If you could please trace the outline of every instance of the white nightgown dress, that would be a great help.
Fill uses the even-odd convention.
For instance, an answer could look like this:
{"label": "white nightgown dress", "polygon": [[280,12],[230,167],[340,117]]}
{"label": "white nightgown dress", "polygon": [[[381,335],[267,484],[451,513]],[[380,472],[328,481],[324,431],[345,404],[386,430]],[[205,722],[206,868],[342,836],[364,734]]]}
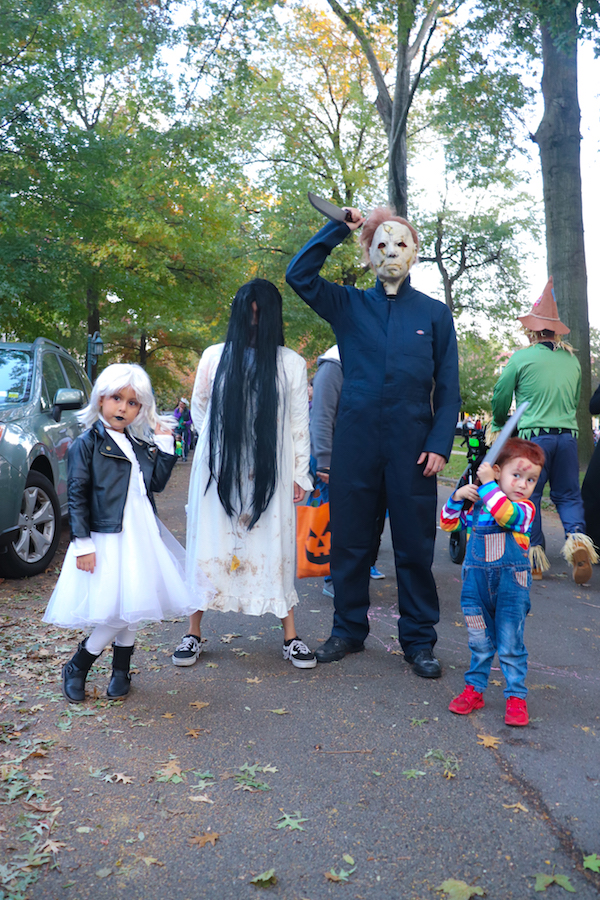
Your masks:
{"label": "white nightgown dress", "polygon": [[280,347],[278,351],[278,372],[279,386],[277,480],[275,492],[267,508],[250,532],[238,517],[229,518],[219,499],[215,479],[206,490],[209,477],[209,404],[215,375],[225,344],[219,344],[206,348],[199,363],[191,404],[192,419],[199,436],[192,467],[187,513],[186,575],[191,588],[197,590],[203,576],[208,578],[218,593],[212,599],[208,597],[198,608],[241,612],[251,615],[271,613],[283,619],[299,600],[294,586],[296,517],[293,496],[294,481],[307,492],[313,489],[309,473],[310,449],[306,365],[301,356],[288,348]]}
{"label": "white nightgown dress", "polygon": [[[93,573],[77,569],[75,542],[69,545],[60,575],[43,618],[45,622],[65,627],[79,627],[102,624],[117,628],[125,624],[133,626],[189,614],[198,608],[198,600],[214,593],[206,578],[198,573],[197,584],[198,596],[193,596],[185,583],[183,568],[178,559],[183,562],[183,548],[156,517],[147,494],[140,466],[127,436],[105,426],[107,432],[131,462],[131,471],[121,533],[92,532],[90,536],[96,553],[96,566]],[[168,449],[163,435],[156,435],[156,443],[160,448],[172,453],[173,439],[167,435]]]}

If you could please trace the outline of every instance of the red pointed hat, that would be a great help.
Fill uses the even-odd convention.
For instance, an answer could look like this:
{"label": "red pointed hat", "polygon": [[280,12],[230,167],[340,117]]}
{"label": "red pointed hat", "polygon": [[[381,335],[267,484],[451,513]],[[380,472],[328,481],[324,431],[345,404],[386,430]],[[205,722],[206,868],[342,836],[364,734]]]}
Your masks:
{"label": "red pointed hat", "polygon": [[534,331],[550,330],[558,334],[566,334],[570,333],[570,329],[563,324],[559,319],[556,301],[553,286],[553,278],[551,275],[539,299],[535,302],[529,315],[518,317],[524,327]]}

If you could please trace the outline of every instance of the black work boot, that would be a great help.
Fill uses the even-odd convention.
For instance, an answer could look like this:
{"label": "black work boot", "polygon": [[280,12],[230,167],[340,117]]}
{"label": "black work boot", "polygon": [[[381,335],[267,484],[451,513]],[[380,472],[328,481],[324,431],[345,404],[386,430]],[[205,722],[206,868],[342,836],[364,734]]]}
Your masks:
{"label": "black work boot", "polygon": [[89,653],[85,647],[85,640],[79,644],[76,652],[72,658],[62,667],[62,692],[66,699],[71,703],[79,703],[85,701],[85,684],[88,673],[91,667],[98,656]]}
{"label": "black work boot", "polygon": [[134,650],[134,646],[123,647],[113,644],[113,651],[112,674],[107,691],[107,696],[111,699],[118,699],[126,697],[129,693],[131,681],[130,671],[130,661]]}

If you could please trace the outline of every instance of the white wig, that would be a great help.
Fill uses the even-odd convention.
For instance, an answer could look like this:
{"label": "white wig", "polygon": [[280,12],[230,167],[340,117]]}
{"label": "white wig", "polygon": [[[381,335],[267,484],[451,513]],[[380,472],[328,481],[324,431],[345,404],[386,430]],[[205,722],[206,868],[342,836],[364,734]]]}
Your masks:
{"label": "white wig", "polygon": [[101,411],[101,399],[106,396],[111,396],[128,387],[132,389],[141,407],[135,419],[127,429],[137,438],[147,438],[149,430],[153,432],[158,423],[172,429],[176,423],[172,416],[161,416],[157,413],[155,401],[150,380],[145,370],[137,364],[116,363],[110,365],[100,373],[93,387],[89,405],[78,413],[78,417],[84,426],[89,427],[99,419]]}

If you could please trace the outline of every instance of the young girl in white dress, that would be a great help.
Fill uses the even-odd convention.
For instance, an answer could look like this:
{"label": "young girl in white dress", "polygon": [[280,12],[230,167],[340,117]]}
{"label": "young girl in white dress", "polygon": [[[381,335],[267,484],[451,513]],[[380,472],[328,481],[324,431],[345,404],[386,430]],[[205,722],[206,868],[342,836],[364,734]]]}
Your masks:
{"label": "young girl in white dress", "polygon": [[[141,624],[189,613],[197,608],[198,597],[191,599],[175,554],[182,549],[156,518],[152,493],[164,490],[176,460],[170,417],[158,417],[149,377],[138,365],[116,364],[108,366],[99,376],[93,388],[89,405],[78,415],[88,429],[74,441],[69,451],[68,468],[69,517],[72,537],[59,578],[44,615],[44,622],[71,628],[94,628],[62,671],[62,692],[70,703],[82,702],[85,698],[85,681],[91,667],[108,643],[113,643],[113,667],[107,694],[112,699],[124,698],[130,690],[130,663],[136,631]],[[197,584],[201,599],[210,586],[200,575]],[[155,430],[153,443],[144,442],[141,435]]]}
{"label": "young girl in white dress", "polygon": [[213,599],[207,599],[190,618],[189,629],[171,658],[176,666],[195,664],[201,649],[200,623],[205,609],[241,612],[255,616],[271,613],[281,619],[284,633],[283,658],[299,668],[314,668],[316,657],[296,633],[293,607],[299,600],[294,586],[295,564],[295,507],[313,486],[309,474],[310,452],[306,364],[298,354],[284,346],[281,294],[271,282],[257,278],[240,288],[233,301],[226,342],[206,349],[200,359],[191,405],[192,418],[199,437],[194,457],[189,490],[186,552],[186,576],[192,590],[206,574],[218,592]]}

